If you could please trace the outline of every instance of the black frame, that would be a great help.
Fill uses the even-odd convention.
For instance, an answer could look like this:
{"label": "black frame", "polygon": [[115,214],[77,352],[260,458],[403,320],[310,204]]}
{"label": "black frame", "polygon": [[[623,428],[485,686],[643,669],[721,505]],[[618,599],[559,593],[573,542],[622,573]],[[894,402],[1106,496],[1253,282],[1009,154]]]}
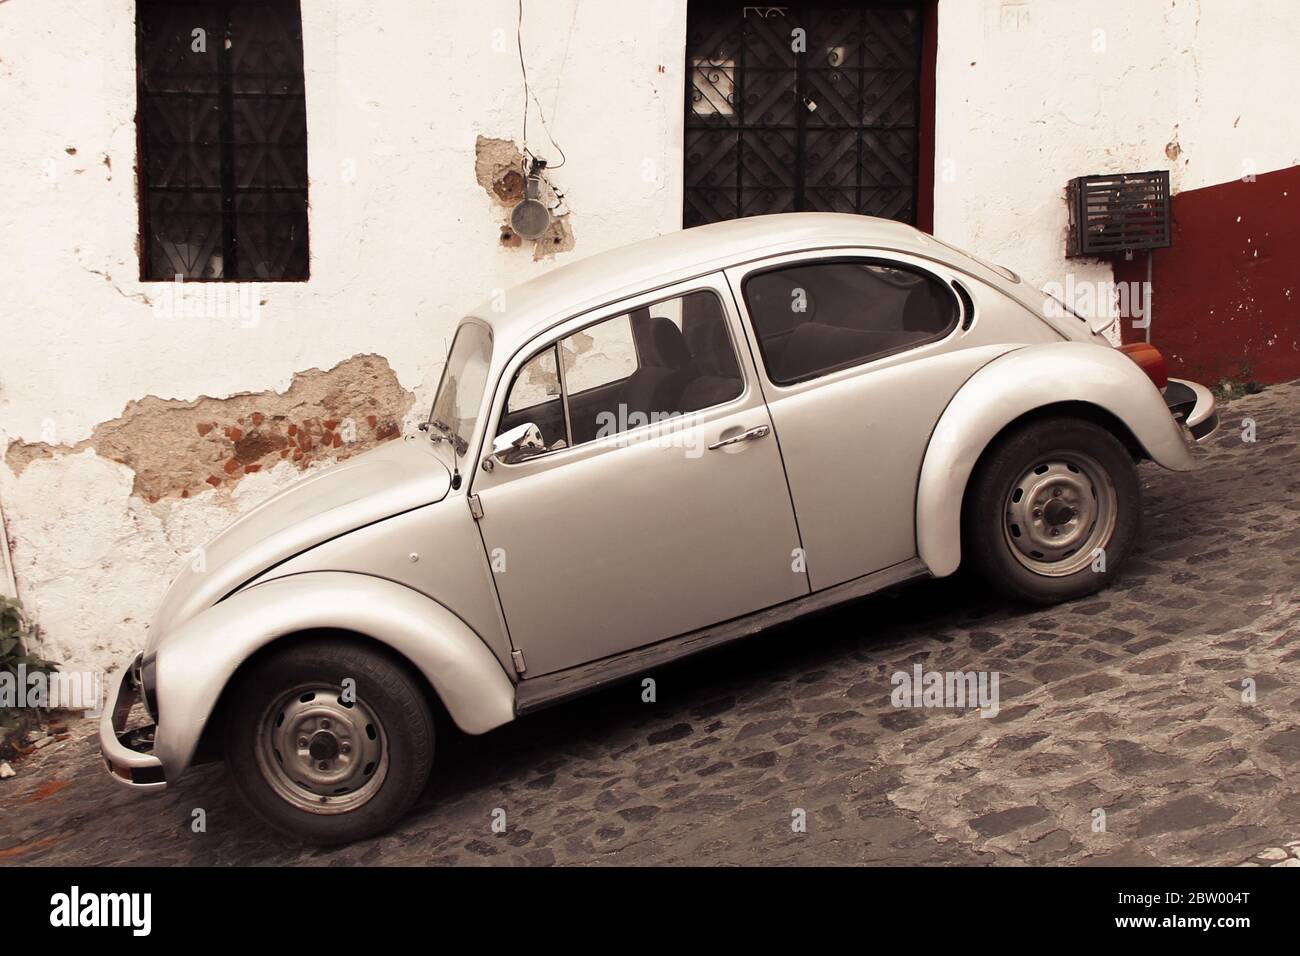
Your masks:
{"label": "black frame", "polygon": [[[141,281],[163,281],[182,275],[186,281],[301,281],[310,278],[306,113],[300,0],[136,0],[137,132]],[[196,236],[193,261],[182,262],[158,247],[179,235]],[[178,58],[191,55],[216,58],[213,70],[198,69]],[[190,28],[206,30],[206,52],[192,51]],[[257,38],[236,50],[240,35]],[[208,275],[220,255],[220,274]]]}

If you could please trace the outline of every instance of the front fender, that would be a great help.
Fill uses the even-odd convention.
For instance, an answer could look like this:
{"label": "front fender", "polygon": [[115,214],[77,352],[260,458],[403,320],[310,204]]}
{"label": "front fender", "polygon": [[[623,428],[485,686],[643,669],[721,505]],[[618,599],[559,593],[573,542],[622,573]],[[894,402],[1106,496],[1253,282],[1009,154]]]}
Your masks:
{"label": "front fender", "polygon": [[495,656],[463,621],[441,605],[403,585],[367,575],[342,572],[313,572],[278,578],[244,590],[198,614],[161,639],[156,652],[157,731],[154,752],[161,760],[167,782],[172,782],[189,766],[201,735],[231,676],[251,655],[280,637],[305,630],[328,628],[355,631],[391,647],[412,662],[429,681],[459,728],[469,734],[480,734],[514,719],[515,688]]}
{"label": "front fender", "polygon": [[918,555],[936,577],[953,573],[960,563],[962,502],[969,478],[981,454],[998,433],[1017,418],[1042,407],[1063,402],[1083,402],[1105,410],[1125,424],[1150,458],[1168,469],[1184,471],[1195,467],[1184,436],[1155,386],[1132,360],[1108,346],[1082,342],[1058,342],[1024,347],[994,360],[974,374],[953,397],[937,424],[929,442],[919,478],[916,518]]}

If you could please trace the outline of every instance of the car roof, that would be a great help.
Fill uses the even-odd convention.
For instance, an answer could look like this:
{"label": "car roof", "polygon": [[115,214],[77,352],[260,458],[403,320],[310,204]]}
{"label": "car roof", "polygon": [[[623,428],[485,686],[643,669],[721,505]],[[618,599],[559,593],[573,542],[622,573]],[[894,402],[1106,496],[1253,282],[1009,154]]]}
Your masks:
{"label": "car roof", "polygon": [[617,300],[763,257],[842,245],[867,246],[917,255],[944,262],[999,285],[996,274],[976,260],[906,224],[892,220],[842,213],[784,213],[731,220],[665,234],[587,257],[556,268],[507,290],[502,297],[486,302],[471,314],[491,327],[493,334],[493,364],[501,364],[538,334],[567,319]]}

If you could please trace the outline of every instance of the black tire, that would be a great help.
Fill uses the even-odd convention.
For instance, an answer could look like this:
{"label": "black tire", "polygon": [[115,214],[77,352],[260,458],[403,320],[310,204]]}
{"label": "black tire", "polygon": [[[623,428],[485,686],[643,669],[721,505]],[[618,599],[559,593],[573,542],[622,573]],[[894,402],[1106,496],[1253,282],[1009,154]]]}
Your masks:
{"label": "black tire", "polygon": [[[225,726],[225,759],[238,794],[257,817],[282,833],[317,844],[335,844],[359,840],[387,830],[409,810],[427,783],[434,757],[434,726],[429,706],[417,680],[397,657],[347,638],[324,637],[273,650],[238,680]],[[306,776],[330,766],[330,775],[347,773],[347,780],[313,781],[317,788],[344,783],[327,796],[324,789],[310,790]],[[355,681],[352,695],[343,693],[348,677]],[[288,747],[280,734],[299,735]],[[302,740],[310,741],[306,752],[297,749]]]}
{"label": "black tire", "polygon": [[[1134,459],[1123,443],[1103,426],[1067,416],[1034,420],[999,437],[982,457],[970,483],[964,503],[963,556],[992,587],[1017,600],[1042,606],[1070,600],[1099,591],[1113,580],[1137,539],[1141,514],[1141,490]],[[1030,518],[1023,510],[1052,493],[1050,478],[1059,473],[1070,494],[1072,481],[1084,490],[1080,509],[1061,508],[1080,529],[1088,507],[1102,515],[1106,496],[1113,494],[1112,517],[1092,522],[1090,534],[1073,553],[1057,558],[1049,551],[1041,562],[1029,553],[1044,534],[1073,532],[1068,524],[1054,525],[1047,519],[1030,519],[1037,526],[1025,534],[1017,518]],[[1101,562],[1083,556],[1104,549],[1104,570],[1093,569]],[[1027,486],[1034,494],[1031,502],[1025,498]],[[1034,468],[1051,469],[1035,477]],[[1094,465],[1103,473],[1093,480]],[[1075,571],[1068,570],[1081,561],[1086,563]]]}

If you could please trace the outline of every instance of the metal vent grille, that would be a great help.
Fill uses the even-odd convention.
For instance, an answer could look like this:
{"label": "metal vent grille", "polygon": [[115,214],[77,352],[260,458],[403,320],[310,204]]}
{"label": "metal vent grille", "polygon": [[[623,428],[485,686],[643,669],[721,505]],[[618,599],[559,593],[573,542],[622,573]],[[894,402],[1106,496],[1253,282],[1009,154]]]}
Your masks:
{"label": "metal vent grille", "polygon": [[1170,191],[1168,170],[1078,177],[1069,182],[1067,192],[1070,224],[1067,245],[1067,256],[1091,256],[1168,247],[1171,243]]}

